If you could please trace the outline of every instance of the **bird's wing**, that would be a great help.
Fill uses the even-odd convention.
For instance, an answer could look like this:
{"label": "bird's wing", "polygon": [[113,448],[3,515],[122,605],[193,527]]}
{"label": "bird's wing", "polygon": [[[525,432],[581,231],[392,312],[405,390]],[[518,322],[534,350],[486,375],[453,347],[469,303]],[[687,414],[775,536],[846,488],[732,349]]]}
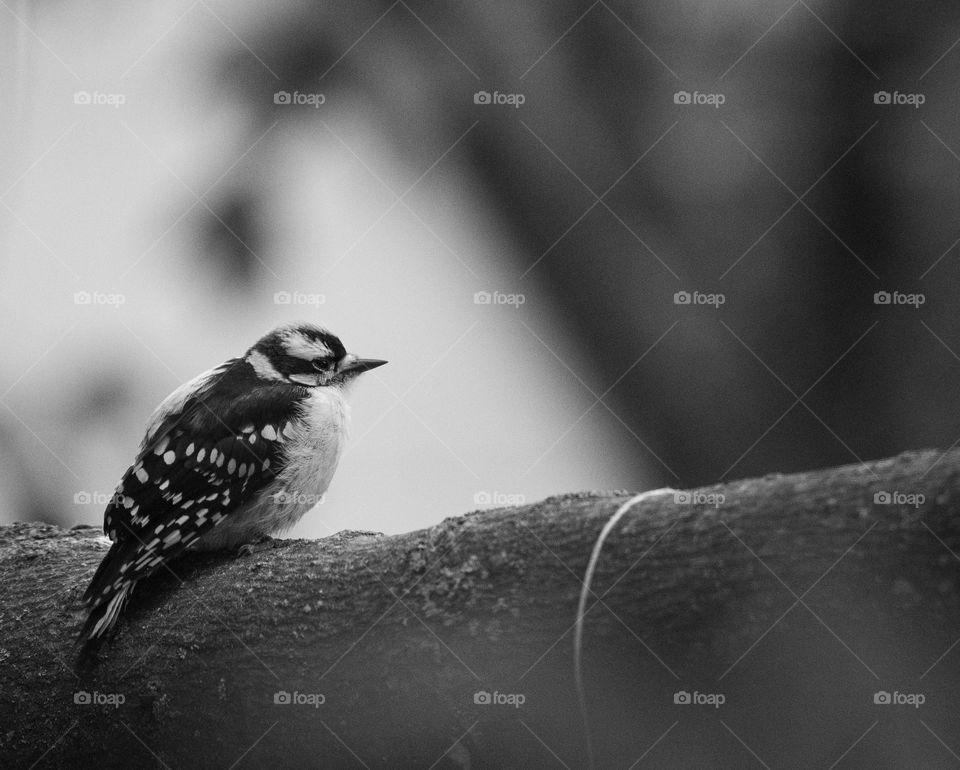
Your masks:
{"label": "bird's wing", "polygon": [[296,416],[296,403],[304,390],[297,386],[261,382],[242,360],[218,375],[216,404],[209,398],[210,386],[181,397],[177,395],[175,410],[157,416],[134,463],[126,472],[104,514],[104,532],[115,542],[99,567],[85,593],[84,600],[95,607],[111,601],[115,594],[176,557],[191,543],[251,499],[276,476],[283,464],[284,442],[290,433],[289,420]]}

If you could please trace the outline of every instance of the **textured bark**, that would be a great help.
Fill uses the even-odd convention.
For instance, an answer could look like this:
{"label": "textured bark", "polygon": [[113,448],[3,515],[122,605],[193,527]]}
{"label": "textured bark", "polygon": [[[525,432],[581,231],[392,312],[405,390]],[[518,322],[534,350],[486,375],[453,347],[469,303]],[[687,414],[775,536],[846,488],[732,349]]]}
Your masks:
{"label": "textured bark", "polygon": [[[321,541],[273,541],[248,554],[189,555],[167,573],[140,585],[115,637],[94,666],[74,671],[71,645],[83,617],[79,597],[107,546],[96,531],[23,523],[0,529],[0,766],[230,767],[323,766],[391,767],[582,766],[586,763],[584,732],[572,682],[571,641],[581,577],[599,528],[630,495],[590,492],[448,519],[429,529],[393,537],[347,532]],[[603,549],[593,590],[603,600],[586,615],[584,666],[590,727],[599,766],[719,766],[827,767],[843,756],[841,766],[953,766],[960,751],[956,713],[960,712],[960,636],[958,480],[960,451],[910,453],[890,460],[787,476],[772,476],[700,490],[724,499],[690,504],[667,497],[649,500],[626,515]],[[874,691],[924,694],[923,706],[874,705]],[[674,704],[679,690],[723,695],[721,707]],[[522,696],[522,705],[474,703],[477,691]],[[921,503],[876,504],[877,491],[923,495]],[[279,692],[323,695],[323,703],[276,704]],[[75,703],[86,692],[97,703]]]}

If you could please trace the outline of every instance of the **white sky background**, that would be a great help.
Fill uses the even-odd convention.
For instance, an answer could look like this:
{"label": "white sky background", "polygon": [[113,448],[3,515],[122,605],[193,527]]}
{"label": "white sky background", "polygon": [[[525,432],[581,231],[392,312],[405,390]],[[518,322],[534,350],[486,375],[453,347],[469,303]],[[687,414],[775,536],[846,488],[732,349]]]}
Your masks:
{"label": "white sky background", "polygon": [[[280,6],[216,5],[169,2],[131,5],[15,4],[2,11],[2,95],[15,119],[4,127],[0,159],[0,322],[4,331],[4,355],[0,361],[0,425],[13,448],[0,463],[0,482],[8,491],[0,521],[17,520],[32,481],[43,486],[46,507],[66,523],[101,524],[103,503],[73,504],[77,492],[109,495],[133,456],[152,408],[180,382],[243,351],[276,323],[302,318],[323,324],[339,335],[350,351],[391,362],[360,380],[353,401],[353,440],[324,503],[305,517],[289,535],[315,538],[346,528],[402,533],[474,509],[477,492],[523,495],[528,501],[569,490],[641,487],[646,470],[629,464],[637,439],[577,379],[601,395],[612,382],[599,382],[558,328],[556,313],[528,279],[523,307],[476,305],[472,296],[479,290],[517,291],[520,257],[471,183],[454,147],[394,208],[395,199],[425,172],[392,152],[388,126],[374,125],[364,104],[348,93],[328,93],[320,110],[291,106],[263,139],[271,167],[258,169],[244,153],[249,149],[243,113],[216,89],[209,65],[216,53],[236,46]],[[196,228],[206,210],[197,200],[220,175],[217,187],[251,174],[271,193],[270,228],[257,255],[267,266],[254,296],[221,283],[202,260]],[[79,90],[125,95],[121,107],[73,104]],[[273,295],[281,291],[325,295],[323,304],[277,305]],[[82,291],[121,295],[123,305],[77,305],[73,294]],[[106,384],[114,389],[91,411],[89,392]]]}

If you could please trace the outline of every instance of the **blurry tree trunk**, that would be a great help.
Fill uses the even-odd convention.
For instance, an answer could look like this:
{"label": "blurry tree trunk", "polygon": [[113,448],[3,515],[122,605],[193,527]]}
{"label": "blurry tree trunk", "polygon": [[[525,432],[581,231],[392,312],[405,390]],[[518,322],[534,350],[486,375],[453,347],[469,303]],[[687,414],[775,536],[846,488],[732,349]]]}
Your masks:
{"label": "blurry tree trunk", "polygon": [[[350,532],[319,541],[275,541],[246,556],[197,554],[174,564],[175,572],[141,584],[115,638],[96,665],[74,673],[70,648],[83,616],[76,603],[106,546],[94,530],[21,523],[0,529],[0,661],[0,765],[131,767],[319,766],[415,767],[548,766],[559,758],[570,767],[585,766],[584,736],[572,684],[571,643],[580,579],[598,531],[629,494],[584,493],[550,498],[537,504],[451,518],[430,529],[392,537]],[[917,711],[873,706],[874,691],[925,691],[924,723],[957,750],[958,665],[944,656],[960,627],[958,592],[960,451],[911,453],[889,460],[787,476],[776,475],[700,490],[704,497],[651,499],[629,512],[612,532],[601,557],[586,620],[584,666],[590,725],[600,766],[628,766],[670,731],[648,760],[656,766],[743,764],[746,745],[771,766],[832,764],[880,717],[886,726],[858,744],[855,765],[941,766],[950,758],[941,744],[899,723],[917,724]],[[723,693],[723,709],[674,704],[674,692]]]}
{"label": "blurry tree trunk", "polygon": [[[861,456],[879,456],[922,441],[950,443],[958,432],[950,407],[957,384],[941,368],[960,339],[960,323],[951,301],[960,284],[955,261],[957,188],[953,162],[959,143],[952,111],[960,4],[926,3],[922,15],[909,3],[808,3],[673,4],[553,2],[520,16],[512,5],[402,4],[375,0],[357,4],[304,4],[248,45],[264,55],[286,85],[356,94],[402,156],[424,170],[452,149],[470,171],[461,186],[481,189],[512,237],[515,285],[500,287],[553,303],[564,330],[603,382],[614,382],[643,356],[605,400],[646,444],[635,443],[637,478],[665,484],[701,484],[737,476],[847,462],[853,445]],[[279,117],[270,99],[277,78],[239,43],[224,56],[221,85],[244,84],[237,101],[255,116],[237,152],[247,149]],[[892,315],[871,302],[879,289],[927,292],[924,323],[873,323]],[[725,294],[722,311],[697,314],[670,301],[681,290]],[[873,92],[898,88],[927,95],[923,110],[877,108]],[[698,89],[725,95],[723,108],[694,109],[675,105],[673,93]],[[499,110],[474,104],[472,95],[481,89],[524,94],[524,106]],[[248,203],[264,193],[263,179],[253,174],[235,199]],[[764,435],[763,452],[740,453],[775,419],[780,428]],[[437,206],[419,214],[434,227],[448,215]],[[724,441],[701,440],[705,420]],[[823,419],[841,440],[824,441]],[[791,398],[817,383],[800,405]],[[224,200],[217,211],[231,211],[237,200]],[[465,224],[475,211],[457,210]],[[308,121],[303,130],[327,133]],[[917,380],[917,371],[941,373]],[[265,142],[254,153],[273,152]]]}

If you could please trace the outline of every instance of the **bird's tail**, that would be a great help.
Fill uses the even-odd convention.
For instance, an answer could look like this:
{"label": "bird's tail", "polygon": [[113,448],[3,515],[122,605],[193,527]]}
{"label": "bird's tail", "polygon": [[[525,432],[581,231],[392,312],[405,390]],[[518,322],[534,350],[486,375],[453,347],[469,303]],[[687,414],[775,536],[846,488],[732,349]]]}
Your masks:
{"label": "bird's tail", "polygon": [[91,607],[88,617],[77,639],[76,646],[81,649],[81,656],[93,651],[100,646],[116,623],[133,589],[134,583],[125,583],[109,597]]}

